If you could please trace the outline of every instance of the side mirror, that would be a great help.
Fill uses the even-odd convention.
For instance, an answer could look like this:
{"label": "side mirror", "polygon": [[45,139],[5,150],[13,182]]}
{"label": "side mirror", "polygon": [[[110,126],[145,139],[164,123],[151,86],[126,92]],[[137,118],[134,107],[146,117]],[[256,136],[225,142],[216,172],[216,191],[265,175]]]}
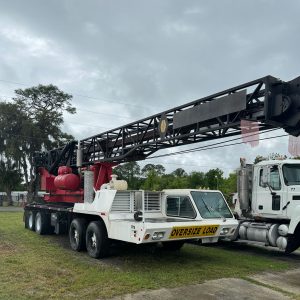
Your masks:
{"label": "side mirror", "polygon": [[270,168],[268,166],[264,166],[262,170],[262,173],[261,184],[263,187],[267,187],[269,185],[270,181]]}

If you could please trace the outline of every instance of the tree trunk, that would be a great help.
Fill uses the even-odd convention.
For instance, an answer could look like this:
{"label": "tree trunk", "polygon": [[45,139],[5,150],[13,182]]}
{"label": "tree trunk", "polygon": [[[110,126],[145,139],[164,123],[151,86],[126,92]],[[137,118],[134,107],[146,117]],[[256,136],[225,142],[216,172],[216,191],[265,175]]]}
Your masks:
{"label": "tree trunk", "polygon": [[28,185],[27,190],[27,202],[31,203],[32,202],[37,199],[34,199],[34,180],[31,180]]}
{"label": "tree trunk", "polygon": [[9,206],[13,206],[13,202],[12,198],[11,191],[10,189],[6,189],[6,192],[8,204]]}
{"label": "tree trunk", "polygon": [[33,203],[33,194],[32,183],[29,179],[28,172],[28,168],[25,155],[24,157],[23,155],[22,160],[22,166],[24,174],[25,181],[27,192],[27,202],[31,203],[32,201]]}

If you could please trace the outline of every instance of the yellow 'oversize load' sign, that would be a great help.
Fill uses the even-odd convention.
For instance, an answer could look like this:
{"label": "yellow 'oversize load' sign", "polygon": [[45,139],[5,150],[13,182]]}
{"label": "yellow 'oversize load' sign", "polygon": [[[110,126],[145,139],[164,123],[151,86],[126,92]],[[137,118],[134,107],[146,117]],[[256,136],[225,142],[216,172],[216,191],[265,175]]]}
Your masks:
{"label": "yellow 'oversize load' sign", "polygon": [[219,226],[220,225],[212,225],[208,226],[195,226],[177,227],[173,227],[173,228],[169,237],[169,239],[182,238],[196,237],[207,236],[213,236],[216,232]]}

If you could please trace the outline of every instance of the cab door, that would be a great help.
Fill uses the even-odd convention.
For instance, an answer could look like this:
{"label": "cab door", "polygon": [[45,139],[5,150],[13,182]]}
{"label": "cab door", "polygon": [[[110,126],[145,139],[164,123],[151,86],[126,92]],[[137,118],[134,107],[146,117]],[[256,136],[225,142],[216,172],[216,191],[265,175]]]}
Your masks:
{"label": "cab door", "polygon": [[263,170],[262,166],[258,171],[257,192],[256,212],[260,215],[264,214],[265,215],[269,215],[274,218],[282,216],[282,208],[284,207],[285,203],[284,191],[281,179],[279,167],[278,165],[270,165],[270,175],[268,180],[268,184],[264,184],[262,179],[263,177]]}

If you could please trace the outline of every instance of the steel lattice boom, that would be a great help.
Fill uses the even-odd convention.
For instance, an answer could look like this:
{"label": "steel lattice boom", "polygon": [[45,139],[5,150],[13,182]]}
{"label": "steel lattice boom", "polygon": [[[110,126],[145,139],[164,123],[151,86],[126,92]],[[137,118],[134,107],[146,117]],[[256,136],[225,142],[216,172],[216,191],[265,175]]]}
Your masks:
{"label": "steel lattice boom", "polygon": [[[119,163],[127,161],[134,161],[144,159],[156,151],[171,147],[195,143],[237,135],[241,133],[241,120],[258,121],[260,131],[272,128],[282,128],[287,132],[298,137],[300,133],[300,77],[288,82],[284,82],[271,76],[267,76],[188,103],[137,121],[99,134],[80,141],[80,147],[83,151],[83,164],[87,165],[97,162],[114,162]],[[53,150],[37,155],[36,165],[45,166],[49,170],[55,172],[60,164],[76,165],[76,142],[72,142],[63,148]]]}

